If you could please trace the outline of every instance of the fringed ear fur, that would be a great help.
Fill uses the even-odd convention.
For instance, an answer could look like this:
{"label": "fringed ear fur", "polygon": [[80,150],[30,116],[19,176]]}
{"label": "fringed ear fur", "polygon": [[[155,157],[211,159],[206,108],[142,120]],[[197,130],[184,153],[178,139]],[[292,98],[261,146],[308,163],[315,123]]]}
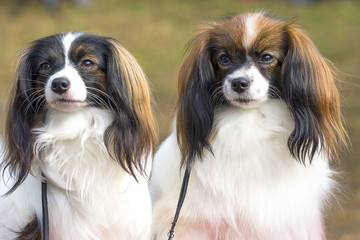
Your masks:
{"label": "fringed ear fur", "polygon": [[107,93],[112,99],[109,104],[114,117],[113,123],[106,129],[104,140],[109,152],[112,156],[125,170],[136,178],[134,169],[144,172],[144,161],[146,161],[148,155],[152,154],[157,139],[156,132],[156,126],[151,109],[150,94],[148,83],[145,74],[133,56],[114,39],[108,39],[110,46],[111,53],[108,57],[107,70]]}
{"label": "fringed ear fur", "polygon": [[211,90],[215,83],[215,75],[213,67],[211,63],[208,45],[209,38],[206,30],[198,33],[189,45],[189,53],[182,65],[179,75],[178,89],[177,113],[176,126],[178,142],[182,153],[182,165],[191,164],[196,156],[201,158],[204,148],[211,151],[211,147],[209,141],[210,134],[212,129],[214,114],[214,105],[211,98]]}
{"label": "fringed ear fur", "polygon": [[31,65],[29,61],[29,55],[30,49],[25,49],[19,56],[19,61],[17,67],[17,71],[11,92],[11,97],[8,103],[8,109],[5,129],[5,141],[6,143],[4,159],[1,164],[1,168],[4,171],[8,171],[15,182],[7,194],[11,194],[25,179],[30,171],[33,154],[32,151],[32,141],[30,129],[35,123],[37,117],[37,112],[39,109],[38,103],[34,94],[35,89],[31,85],[33,78]]}
{"label": "fringed ear fur", "polygon": [[326,59],[322,57],[308,36],[291,22],[287,27],[288,43],[288,51],[282,67],[282,89],[283,97],[288,104],[292,112],[295,123],[295,127],[288,141],[288,147],[295,158],[304,163],[307,156],[311,160],[316,152],[322,147],[330,158],[338,157],[339,146],[346,145],[347,136],[342,121],[339,94],[336,88],[332,72],[327,63]]}

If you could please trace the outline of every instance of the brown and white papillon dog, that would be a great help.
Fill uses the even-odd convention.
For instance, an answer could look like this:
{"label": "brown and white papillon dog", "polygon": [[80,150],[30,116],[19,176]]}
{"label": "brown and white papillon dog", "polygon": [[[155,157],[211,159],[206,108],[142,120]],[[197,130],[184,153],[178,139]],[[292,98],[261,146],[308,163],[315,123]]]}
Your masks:
{"label": "brown and white papillon dog", "polygon": [[347,137],[341,118],[338,92],[335,86],[333,76],[326,59],[321,55],[307,35],[295,25],[293,20],[285,21],[269,17],[262,13],[251,13],[231,16],[220,21],[203,26],[189,44],[188,54],[179,73],[176,125],[171,135],[163,142],[155,155],[151,183],[151,193],[154,201],[152,239],[166,239],[178,201],[184,167],[190,167],[191,171],[186,194],[175,230],[174,239],[279,240],[317,240],[326,238],[323,211],[336,187],[335,172],[329,168],[329,161],[336,158]]}
{"label": "brown and white papillon dog", "polygon": [[151,201],[148,189],[148,177],[150,173],[152,153],[156,138],[147,79],[134,57],[114,39],[84,32],[71,32],[46,37],[36,41],[21,53],[8,111],[6,127],[5,150],[2,163],[1,193],[6,195],[0,198],[0,239],[41,239],[42,212],[41,195],[41,182],[44,178],[47,182],[50,240],[89,239],[148,239],[151,223]]}

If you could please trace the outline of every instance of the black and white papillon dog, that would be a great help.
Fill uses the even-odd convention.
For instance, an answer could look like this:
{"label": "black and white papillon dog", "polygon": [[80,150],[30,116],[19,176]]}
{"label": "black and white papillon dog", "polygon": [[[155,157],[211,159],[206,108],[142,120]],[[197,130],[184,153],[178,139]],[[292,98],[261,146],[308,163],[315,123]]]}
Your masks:
{"label": "black and white papillon dog", "polygon": [[150,96],[147,79],[134,57],[114,39],[83,32],[72,32],[47,37],[36,41],[21,53],[17,69],[17,74],[11,94],[6,124],[5,151],[2,162],[1,194],[6,194],[0,198],[0,239],[41,239],[42,212],[41,195],[41,181],[45,179],[47,183],[50,240],[91,239],[148,239],[151,225],[151,201],[148,189],[148,178],[151,168],[150,160],[156,139],[155,126],[150,104]]}
{"label": "black and white papillon dog", "polygon": [[[173,239],[252,240],[326,240],[324,225],[324,209],[336,187],[335,172],[329,168],[329,161],[338,157],[339,149],[346,144],[347,135],[342,124],[338,92],[335,86],[332,73],[325,58],[321,55],[307,35],[297,27],[293,20],[283,21],[269,17],[262,13],[248,13],[234,16],[203,26],[195,35],[189,46],[188,53],[179,74],[176,126],[171,135],[164,141],[155,155],[151,180],[151,191],[154,202],[152,233],[152,239]],[[191,169],[186,195],[173,236],[168,236],[180,193],[182,174],[186,168]]]}

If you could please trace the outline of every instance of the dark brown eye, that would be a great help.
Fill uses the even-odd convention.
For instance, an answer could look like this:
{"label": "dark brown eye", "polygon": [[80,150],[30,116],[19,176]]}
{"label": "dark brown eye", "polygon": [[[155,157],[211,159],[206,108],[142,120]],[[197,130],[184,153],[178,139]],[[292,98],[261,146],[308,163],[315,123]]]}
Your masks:
{"label": "dark brown eye", "polygon": [[218,60],[218,61],[221,65],[226,66],[230,65],[231,62],[229,57],[225,55],[221,55]]}
{"label": "dark brown eye", "polygon": [[275,59],[275,57],[270,54],[266,53],[262,55],[261,54],[260,63],[264,64],[268,64],[272,63]]}
{"label": "dark brown eye", "polygon": [[81,67],[86,68],[91,68],[95,65],[94,62],[88,59],[86,59],[81,62]]}
{"label": "dark brown eye", "polygon": [[47,62],[45,62],[41,64],[40,67],[40,71],[45,72],[47,72],[51,70],[51,65]]}

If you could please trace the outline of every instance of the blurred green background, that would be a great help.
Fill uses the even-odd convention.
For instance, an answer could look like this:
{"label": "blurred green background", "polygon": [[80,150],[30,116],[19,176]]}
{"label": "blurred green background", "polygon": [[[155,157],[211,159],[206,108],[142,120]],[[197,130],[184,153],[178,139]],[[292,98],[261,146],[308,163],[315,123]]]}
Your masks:
{"label": "blurred green background", "polygon": [[72,31],[86,31],[116,38],[137,58],[147,74],[150,80],[156,105],[155,111],[159,126],[161,141],[168,133],[176,97],[177,76],[184,53],[185,46],[196,26],[205,21],[215,20],[229,13],[238,13],[252,11],[267,11],[272,15],[286,19],[296,17],[298,21],[310,35],[322,53],[335,64],[339,71],[342,83],[338,85],[342,96],[343,113],[352,144],[349,151],[342,154],[341,164],[334,166],[342,172],[343,194],[340,198],[339,204],[335,203],[332,211],[327,213],[327,225],[328,239],[339,239],[343,240],[360,239],[360,164],[358,160],[360,153],[360,86],[359,82],[360,68],[360,2],[356,0],[326,0],[309,3],[298,3],[305,0],[203,0],[199,1],[189,0],[176,1],[148,0],[119,1],[115,0],[80,0],[76,1],[66,0],[47,0],[48,4],[40,0],[0,0],[0,105],[1,121],[3,121],[4,111],[9,93],[10,84],[15,71],[14,56],[33,40],[56,33]]}

